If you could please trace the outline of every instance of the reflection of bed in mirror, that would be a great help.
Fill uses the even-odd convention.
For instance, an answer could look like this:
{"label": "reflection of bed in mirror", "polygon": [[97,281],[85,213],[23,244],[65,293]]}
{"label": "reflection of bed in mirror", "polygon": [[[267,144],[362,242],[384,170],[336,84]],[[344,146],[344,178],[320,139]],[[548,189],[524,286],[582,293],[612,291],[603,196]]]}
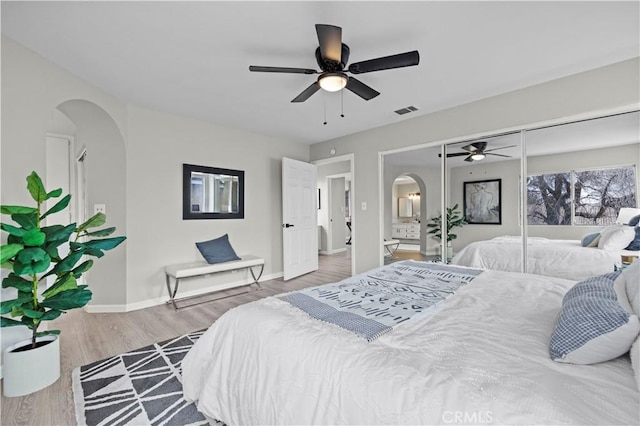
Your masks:
{"label": "reflection of bed in mirror", "polygon": [[[620,250],[607,250],[594,247],[583,247],[580,240],[560,240],[537,237],[528,237],[527,242],[527,272],[535,274],[575,280],[581,280],[593,276],[612,272],[621,265],[621,254],[640,256],[640,251]],[[521,271],[522,246],[522,240],[520,236],[502,236],[488,240],[475,242],[468,245],[456,254],[452,260],[452,264],[492,270],[516,272]]]}

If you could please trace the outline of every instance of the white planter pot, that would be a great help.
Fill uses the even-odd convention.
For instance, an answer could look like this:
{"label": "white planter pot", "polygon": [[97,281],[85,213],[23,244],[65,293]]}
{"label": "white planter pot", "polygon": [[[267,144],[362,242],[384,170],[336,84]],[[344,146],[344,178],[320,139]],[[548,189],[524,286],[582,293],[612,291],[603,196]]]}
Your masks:
{"label": "white planter pot", "polygon": [[44,388],[54,383],[60,376],[60,356],[58,336],[49,335],[38,338],[38,342],[48,341],[48,344],[19,352],[11,352],[16,349],[31,344],[31,339],[21,341],[4,349],[3,354],[3,393],[5,397],[14,397],[26,395]]}

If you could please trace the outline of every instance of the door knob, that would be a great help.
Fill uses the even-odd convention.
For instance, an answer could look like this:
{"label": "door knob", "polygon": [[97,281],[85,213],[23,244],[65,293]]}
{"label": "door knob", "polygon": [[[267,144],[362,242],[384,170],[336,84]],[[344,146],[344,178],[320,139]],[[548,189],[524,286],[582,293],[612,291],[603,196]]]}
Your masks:
{"label": "door knob", "polygon": [[294,225],[292,224],[287,223],[282,225],[283,228],[287,228],[294,227]]}

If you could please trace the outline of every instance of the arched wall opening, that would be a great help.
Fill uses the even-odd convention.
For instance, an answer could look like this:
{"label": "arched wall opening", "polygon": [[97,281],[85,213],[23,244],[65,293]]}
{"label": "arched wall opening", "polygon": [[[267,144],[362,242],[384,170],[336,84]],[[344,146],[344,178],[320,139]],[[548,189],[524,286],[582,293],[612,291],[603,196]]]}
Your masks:
{"label": "arched wall opening", "polygon": [[[412,191],[411,201],[412,209],[412,214],[401,221],[405,222],[420,223],[419,248],[420,253],[427,255],[427,239],[426,235],[427,215],[427,187],[423,179],[417,173],[401,173],[394,177],[394,178],[386,193],[391,195],[391,209],[392,223],[397,220],[398,198],[405,198],[404,195],[410,195],[402,193],[403,197],[399,197],[398,193],[394,190],[398,180],[409,178],[414,182],[417,187],[417,191]],[[389,232],[384,233],[389,235]]]}
{"label": "arched wall opening", "polygon": [[[124,137],[114,120],[103,108],[90,101],[75,99],[60,103],[55,109],[68,119],[67,124],[62,116],[58,122],[65,124],[66,131],[75,131],[71,136],[74,144],[71,148],[71,183],[72,198],[78,198],[78,184],[75,178],[77,174],[78,158],[82,152],[87,151],[84,160],[86,217],[91,217],[94,213],[96,205],[104,205],[107,218],[107,225],[117,227],[116,235],[126,235],[126,161]],[[86,281],[94,296],[88,306],[89,310],[98,306],[126,306],[126,242],[116,249],[105,254],[86,275]],[[76,210],[81,207],[75,201],[74,206]]]}

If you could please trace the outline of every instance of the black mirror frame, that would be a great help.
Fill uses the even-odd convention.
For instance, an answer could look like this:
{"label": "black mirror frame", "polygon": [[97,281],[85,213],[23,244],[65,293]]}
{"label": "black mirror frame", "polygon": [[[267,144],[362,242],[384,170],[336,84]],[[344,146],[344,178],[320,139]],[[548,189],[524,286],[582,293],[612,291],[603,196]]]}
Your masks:
{"label": "black mirror frame", "polygon": [[[183,220],[200,219],[244,219],[244,171],[211,167],[188,164],[183,164]],[[199,172],[211,174],[221,174],[234,176],[238,176],[238,212],[232,213],[193,213],[191,210],[191,176],[192,172]]]}

